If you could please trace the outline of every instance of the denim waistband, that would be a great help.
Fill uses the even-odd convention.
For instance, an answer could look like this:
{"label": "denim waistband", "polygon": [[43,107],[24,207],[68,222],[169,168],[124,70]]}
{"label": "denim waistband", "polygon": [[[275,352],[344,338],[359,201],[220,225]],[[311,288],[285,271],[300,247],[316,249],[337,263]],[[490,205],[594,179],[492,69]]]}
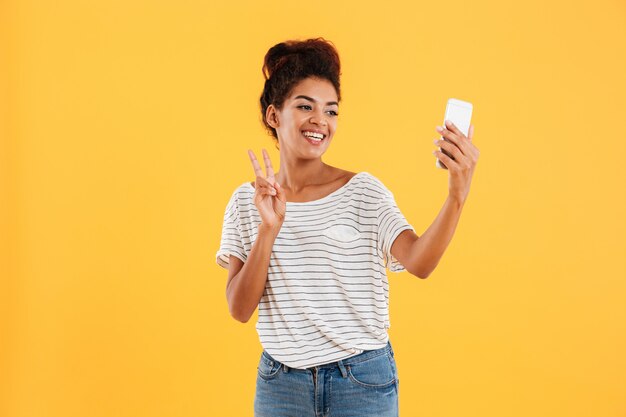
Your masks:
{"label": "denim waistband", "polygon": [[317,369],[324,368],[333,368],[338,367],[343,368],[343,366],[355,364],[372,358],[380,355],[390,353],[393,357],[393,349],[389,340],[385,347],[373,350],[365,350],[359,354],[337,361],[303,369],[293,368],[273,358],[267,351],[263,350],[262,355],[271,361],[280,364],[285,370],[304,371],[309,371],[315,368]]}

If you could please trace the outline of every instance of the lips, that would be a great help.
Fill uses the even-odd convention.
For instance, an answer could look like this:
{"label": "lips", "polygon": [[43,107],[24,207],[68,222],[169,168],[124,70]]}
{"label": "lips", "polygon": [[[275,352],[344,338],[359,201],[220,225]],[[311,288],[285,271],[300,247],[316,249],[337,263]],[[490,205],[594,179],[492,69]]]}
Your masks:
{"label": "lips", "polygon": [[326,137],[323,138],[325,139],[319,140],[315,140],[308,137],[303,134],[302,133],[302,137],[313,146],[319,146],[325,141]]}
{"label": "lips", "polygon": [[308,132],[310,133],[314,133],[320,135],[322,135],[324,139],[327,135],[324,131],[319,130],[315,129],[305,129],[300,132],[303,134]]}

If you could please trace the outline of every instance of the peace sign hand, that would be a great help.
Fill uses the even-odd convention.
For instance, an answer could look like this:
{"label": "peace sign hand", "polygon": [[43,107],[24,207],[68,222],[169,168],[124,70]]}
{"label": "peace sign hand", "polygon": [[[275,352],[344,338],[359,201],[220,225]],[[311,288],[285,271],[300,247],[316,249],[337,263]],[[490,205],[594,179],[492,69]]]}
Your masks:
{"label": "peace sign hand", "polygon": [[266,150],[263,149],[264,162],[267,173],[267,177],[265,177],[254,153],[248,149],[248,154],[252,163],[256,177],[255,184],[255,193],[253,199],[262,220],[262,224],[278,231],[281,228],[285,218],[286,210],[286,196],[281,186],[276,182],[270,158]]}

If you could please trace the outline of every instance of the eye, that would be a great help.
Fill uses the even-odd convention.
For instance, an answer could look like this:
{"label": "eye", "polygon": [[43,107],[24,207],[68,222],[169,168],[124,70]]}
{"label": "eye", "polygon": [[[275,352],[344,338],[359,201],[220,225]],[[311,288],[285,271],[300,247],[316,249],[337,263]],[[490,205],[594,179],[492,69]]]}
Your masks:
{"label": "eye", "polygon": [[[309,105],[300,105],[296,107],[299,108],[306,108],[311,109],[311,106]],[[338,114],[337,112],[333,110],[329,110],[329,114],[330,112],[332,116],[338,116]]]}

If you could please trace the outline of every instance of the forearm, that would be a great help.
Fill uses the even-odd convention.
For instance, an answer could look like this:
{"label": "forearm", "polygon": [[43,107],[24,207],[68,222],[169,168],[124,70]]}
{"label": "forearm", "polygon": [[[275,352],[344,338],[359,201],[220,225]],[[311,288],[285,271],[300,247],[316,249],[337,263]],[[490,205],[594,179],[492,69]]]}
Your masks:
{"label": "forearm", "polygon": [[266,228],[260,225],[258,231],[257,238],[252,246],[250,253],[243,267],[231,281],[227,289],[227,298],[231,315],[238,320],[245,323],[249,320],[259,303],[264,291],[268,276],[268,271],[271,253],[278,231],[270,228]]}
{"label": "forearm", "polygon": [[449,244],[456,229],[463,207],[462,203],[448,196],[443,206],[435,220],[423,234],[413,244],[410,250],[411,254],[411,264],[419,277],[424,278],[430,275],[436,267]]}

